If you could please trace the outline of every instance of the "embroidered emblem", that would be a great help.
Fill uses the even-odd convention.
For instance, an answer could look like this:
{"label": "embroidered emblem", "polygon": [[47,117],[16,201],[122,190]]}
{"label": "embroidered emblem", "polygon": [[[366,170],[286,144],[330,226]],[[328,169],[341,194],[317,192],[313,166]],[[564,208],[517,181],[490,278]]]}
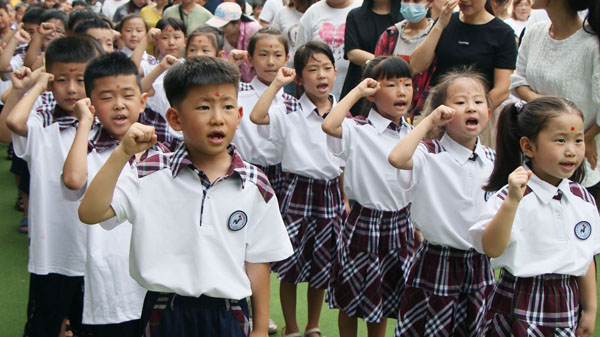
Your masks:
{"label": "embroidered emblem", "polygon": [[243,228],[247,223],[248,219],[246,213],[240,210],[237,210],[230,215],[228,222],[228,228],[232,231],[237,231]]}
{"label": "embroidered emblem", "polygon": [[585,240],[589,238],[591,236],[592,228],[589,222],[585,221],[581,221],[576,224],[574,228],[574,232],[577,238],[581,240]]}

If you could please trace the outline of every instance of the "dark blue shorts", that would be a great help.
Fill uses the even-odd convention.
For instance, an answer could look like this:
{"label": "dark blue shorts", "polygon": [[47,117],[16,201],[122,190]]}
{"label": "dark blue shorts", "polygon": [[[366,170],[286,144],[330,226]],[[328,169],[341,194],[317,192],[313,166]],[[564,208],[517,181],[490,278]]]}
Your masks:
{"label": "dark blue shorts", "polygon": [[248,305],[246,299],[234,300],[202,296],[198,298],[182,296],[171,293],[159,293],[149,291],[146,296],[141,318],[144,329],[143,333],[144,337],[246,337],[250,333]]}

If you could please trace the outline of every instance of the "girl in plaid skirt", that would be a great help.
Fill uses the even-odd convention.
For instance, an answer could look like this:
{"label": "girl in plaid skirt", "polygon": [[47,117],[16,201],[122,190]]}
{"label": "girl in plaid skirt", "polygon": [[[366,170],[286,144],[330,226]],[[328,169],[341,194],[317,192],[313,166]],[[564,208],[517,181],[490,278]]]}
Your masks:
{"label": "girl in plaid skirt", "polygon": [[[329,285],[327,298],[330,308],[339,308],[339,328],[341,336],[356,335],[357,318],[362,318],[367,324],[368,336],[385,336],[387,317],[396,318],[407,275],[412,261],[414,234],[409,218],[410,204],[396,180],[396,169],[387,163],[387,157],[394,145],[413,128],[404,118],[410,106],[413,92],[410,66],[399,57],[379,57],[369,62],[364,73],[364,80],[345,97],[332,111],[324,121],[322,128],[329,135],[328,144],[331,151],[346,162],[344,173],[344,189],[348,198],[355,201],[343,227]],[[353,120],[344,118],[353,105],[363,97],[367,97],[369,104],[363,108],[367,119]],[[401,176],[407,180],[408,173]]]}
{"label": "girl in plaid skirt", "polygon": [[593,197],[578,182],[583,176],[583,162],[585,155],[583,115],[572,102],[556,97],[541,97],[527,103],[508,106],[501,113],[498,126],[497,160],[486,191],[499,191],[489,201],[480,221],[469,230],[476,249],[492,257],[492,267],[501,269],[501,275],[490,299],[483,336],[590,336],[594,331],[597,308],[594,255],[600,253],[600,220]]}
{"label": "girl in plaid skirt", "polygon": [[[311,337],[321,336],[318,324],[325,290],[330,276],[331,263],[336,251],[336,242],[345,214],[345,205],[340,183],[342,161],[332,155],[327,147],[327,137],[321,128],[323,119],[335,105],[335,98],[331,93],[337,72],[334,66],[334,55],[327,44],[312,41],[302,46],[295,52],[294,63],[296,69],[280,68],[275,78],[256,104],[249,118],[259,126],[259,135],[269,138],[282,153],[282,170],[289,173],[286,183],[286,191],[281,204],[281,210],[295,253],[288,259],[271,265],[281,281],[280,296],[286,327],[284,336],[300,336],[296,318],[296,285],[301,282],[308,282],[308,320],[304,335]],[[288,96],[284,98],[284,104],[272,104],[273,99],[279,90],[294,80],[304,88],[304,94],[298,99]]]}
{"label": "girl in plaid skirt", "polygon": [[[476,336],[481,326],[487,298],[494,280],[489,258],[473,249],[468,237],[468,229],[475,222],[486,201],[486,195],[482,188],[492,171],[494,155],[493,150],[481,145],[478,135],[486,126],[491,112],[488,107],[486,83],[481,74],[465,69],[448,73],[431,92],[429,98],[431,107],[437,107],[394,147],[388,158],[392,165],[410,174],[410,180],[405,186],[408,199],[412,202],[411,219],[415,227],[421,231],[425,240],[416,253],[414,262],[407,278],[405,291],[400,306],[395,336]],[[432,129],[444,126],[445,130],[440,140],[420,142]]]}

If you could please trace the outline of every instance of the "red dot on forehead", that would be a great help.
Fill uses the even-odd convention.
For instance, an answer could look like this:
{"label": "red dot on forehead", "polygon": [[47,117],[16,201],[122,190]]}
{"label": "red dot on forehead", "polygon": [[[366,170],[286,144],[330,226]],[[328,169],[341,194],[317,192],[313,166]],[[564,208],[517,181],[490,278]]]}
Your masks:
{"label": "red dot on forehead", "polygon": [[200,39],[198,39],[198,43],[201,43],[203,41]]}
{"label": "red dot on forehead", "polygon": [[217,92],[214,93],[215,97],[219,97],[221,95]]}
{"label": "red dot on forehead", "polygon": [[78,70],[78,68],[73,68],[69,69],[69,72],[74,72]]}
{"label": "red dot on forehead", "polygon": [[571,131],[574,131],[576,129],[573,127],[571,127]]}
{"label": "red dot on forehead", "polygon": [[121,87],[118,85],[116,85],[116,88],[119,89]]}
{"label": "red dot on forehead", "polygon": [[269,45],[269,48],[273,48],[273,45]]}

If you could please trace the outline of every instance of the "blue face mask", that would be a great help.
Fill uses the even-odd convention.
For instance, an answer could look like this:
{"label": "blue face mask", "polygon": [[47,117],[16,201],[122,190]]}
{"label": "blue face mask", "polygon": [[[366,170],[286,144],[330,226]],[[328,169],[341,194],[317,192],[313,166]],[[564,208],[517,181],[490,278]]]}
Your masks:
{"label": "blue face mask", "polygon": [[412,23],[420,22],[425,16],[427,12],[426,3],[402,3],[400,11],[401,15],[407,20]]}

